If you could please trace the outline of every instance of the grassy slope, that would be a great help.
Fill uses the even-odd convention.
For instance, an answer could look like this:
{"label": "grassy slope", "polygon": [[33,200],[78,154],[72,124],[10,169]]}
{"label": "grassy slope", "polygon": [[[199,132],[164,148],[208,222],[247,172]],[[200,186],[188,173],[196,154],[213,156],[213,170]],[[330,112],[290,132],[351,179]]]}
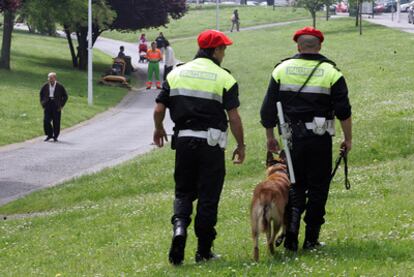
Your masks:
{"label": "grassy slope", "polygon": [[[145,155],[123,165],[96,175],[82,177],[65,185],[38,192],[0,208],[0,213],[8,214],[30,212],[44,212],[41,216],[3,221],[0,226],[0,275],[56,274],[71,275],[113,275],[178,276],[209,275],[224,276],[278,276],[302,275],[388,276],[392,275],[411,276],[414,272],[414,216],[413,192],[409,188],[414,177],[412,166],[414,160],[413,107],[414,103],[412,87],[407,82],[407,68],[413,68],[414,56],[406,51],[412,45],[413,36],[373,25],[366,26],[363,37],[358,36],[351,19],[319,24],[326,35],[323,53],[335,60],[347,78],[354,112],[354,148],[350,158],[352,191],[344,191],[341,171],[333,182],[327,209],[327,221],[322,232],[322,239],[328,243],[327,249],[314,253],[300,253],[295,258],[279,250],[274,258],[268,256],[262,243],[260,264],[251,263],[251,241],[249,231],[248,209],[252,188],[264,175],[263,162],[265,151],[263,130],[260,126],[258,112],[271,70],[277,61],[296,52],[290,36],[299,25],[260,31],[245,32],[231,35],[236,44],[228,48],[225,66],[233,71],[240,84],[242,106],[241,111],[245,127],[248,147],[248,156],[245,165],[235,167],[228,162],[228,172],[220,206],[216,251],[225,255],[223,260],[203,266],[194,265],[192,261],[196,242],[192,231],[188,241],[185,265],[177,270],[166,263],[171,231],[169,220],[171,214],[173,185],[172,180],[174,152],[166,148]],[[177,43],[177,54],[183,60],[190,59],[196,47],[183,42]],[[235,144],[231,138],[229,152]],[[250,43],[253,36],[257,44]],[[337,148],[340,136],[335,139]],[[377,38],[382,38],[380,47]]]}
{"label": "grassy slope", "polygon": [[13,35],[11,65],[13,71],[0,70],[0,118],[1,124],[0,145],[23,141],[43,134],[43,112],[39,103],[39,91],[42,85],[47,79],[48,72],[53,71],[57,72],[58,79],[67,89],[69,96],[69,100],[62,114],[62,128],[68,127],[85,120],[98,113],[103,111],[119,102],[126,93],[126,89],[98,86],[96,82],[104,70],[110,66],[111,61],[110,57],[98,51],[94,51],[94,85],[94,107],[87,107],[87,72],[73,69],[66,40],[57,38],[45,37],[16,32]]}
{"label": "grassy slope", "polygon": [[[220,30],[228,31],[231,27],[231,15],[236,7],[239,10],[241,28],[242,27],[252,26],[262,24],[278,22],[283,22],[307,18],[310,17],[308,12],[301,8],[297,9],[289,7],[278,7],[273,11],[272,7],[263,7],[241,6],[235,7],[229,6],[221,6],[219,14]],[[185,16],[179,20],[171,20],[167,27],[161,27],[157,29],[142,30],[146,35],[147,39],[154,40],[162,30],[167,39],[171,39],[184,37],[193,36],[203,30],[216,28],[216,13],[215,6],[205,6],[200,9],[191,8]],[[137,42],[142,31],[127,33],[112,31],[110,32],[105,32],[103,36],[124,41]]]}

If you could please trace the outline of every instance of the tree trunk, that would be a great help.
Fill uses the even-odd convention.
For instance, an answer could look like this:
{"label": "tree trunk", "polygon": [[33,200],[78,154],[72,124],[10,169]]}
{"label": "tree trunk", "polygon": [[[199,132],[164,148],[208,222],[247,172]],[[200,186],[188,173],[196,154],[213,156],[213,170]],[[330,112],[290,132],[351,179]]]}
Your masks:
{"label": "tree trunk", "polygon": [[328,9],[330,9],[330,5],[326,4],[326,21],[330,20],[329,19],[330,10]]}
{"label": "tree trunk", "polygon": [[88,50],[87,45],[88,47],[87,36],[87,28],[81,27],[76,34],[77,34],[78,46],[78,54],[77,52],[78,60],[78,68],[81,70],[86,70],[87,68],[88,54]]}
{"label": "tree trunk", "polygon": [[313,22],[313,27],[316,28],[316,12],[315,11],[311,11],[311,14]]}
{"label": "tree trunk", "polygon": [[73,67],[77,68],[78,66],[78,62],[76,53],[74,49],[73,42],[71,37],[71,33],[68,27],[66,26],[64,26],[64,31],[68,42],[71,55]]}
{"label": "tree trunk", "polygon": [[357,1],[356,8],[356,17],[355,26],[358,27],[359,25],[359,11],[360,13],[359,8],[360,4],[359,6],[359,1]]}
{"label": "tree trunk", "polygon": [[4,12],[4,19],[3,34],[2,45],[0,61],[0,68],[2,68],[10,70],[10,57],[11,43],[13,28],[14,19],[15,15],[12,11],[6,10]]}
{"label": "tree trunk", "polygon": [[[86,27],[79,27],[77,33],[76,31],[78,43],[78,51],[77,55],[78,59],[78,66],[80,70],[86,70],[87,68],[88,56],[88,28]],[[93,46],[99,36],[104,30],[98,30],[100,29],[94,26],[93,25],[92,34],[92,46]]]}

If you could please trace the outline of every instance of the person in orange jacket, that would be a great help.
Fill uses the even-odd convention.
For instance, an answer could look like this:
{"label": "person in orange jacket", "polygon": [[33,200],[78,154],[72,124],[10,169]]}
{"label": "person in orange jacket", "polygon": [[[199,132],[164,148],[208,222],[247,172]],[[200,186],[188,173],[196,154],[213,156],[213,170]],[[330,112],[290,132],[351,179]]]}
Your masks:
{"label": "person in orange jacket", "polygon": [[147,58],[149,62],[148,65],[148,80],[146,84],[146,89],[151,89],[152,85],[152,79],[155,72],[156,84],[157,89],[161,89],[161,84],[159,74],[159,63],[162,59],[162,55],[160,50],[156,48],[156,42],[151,42],[151,47],[152,48],[147,51]]}

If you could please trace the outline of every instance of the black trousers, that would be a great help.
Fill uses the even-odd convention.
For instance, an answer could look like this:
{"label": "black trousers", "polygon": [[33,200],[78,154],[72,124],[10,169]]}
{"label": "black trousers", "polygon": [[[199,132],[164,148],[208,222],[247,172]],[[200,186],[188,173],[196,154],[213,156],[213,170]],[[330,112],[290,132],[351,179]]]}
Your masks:
{"label": "black trousers", "polygon": [[[43,123],[45,135],[52,138],[58,138],[60,131],[61,111],[59,111],[57,105],[54,100],[49,100],[46,104],[44,110],[44,119]],[[53,127],[52,125],[51,123],[53,123]]]}
{"label": "black trousers", "polygon": [[193,206],[193,201],[198,199],[194,226],[196,235],[200,241],[213,241],[216,236],[215,226],[217,222],[218,205],[223,185],[225,173],[225,169],[224,150],[217,146],[213,147],[208,145],[205,139],[183,137],[176,140],[176,150],[175,171],[174,176],[176,185],[175,188],[174,213],[172,220],[172,224],[177,219],[184,220],[188,226],[191,221],[191,217]]}
{"label": "black trousers", "polygon": [[314,136],[299,138],[293,138],[292,160],[296,182],[290,189],[289,194],[289,207],[298,208],[301,214],[305,211],[304,221],[309,226],[319,226],[324,223],[325,207],[328,197],[330,181],[330,176],[332,169],[332,139],[330,135],[326,134],[322,136]]}

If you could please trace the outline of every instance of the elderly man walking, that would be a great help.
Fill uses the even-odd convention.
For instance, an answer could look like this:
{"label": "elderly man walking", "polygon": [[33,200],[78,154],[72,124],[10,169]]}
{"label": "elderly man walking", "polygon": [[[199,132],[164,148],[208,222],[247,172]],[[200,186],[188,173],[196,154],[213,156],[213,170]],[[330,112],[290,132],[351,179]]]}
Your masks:
{"label": "elderly man walking", "polygon": [[58,82],[57,81],[56,73],[52,72],[48,74],[48,82],[43,85],[40,91],[40,102],[44,110],[44,117],[43,124],[44,130],[46,137],[44,141],[48,141],[53,138],[54,141],[57,142],[60,132],[61,112],[66,103],[68,99],[68,95],[63,85]]}

